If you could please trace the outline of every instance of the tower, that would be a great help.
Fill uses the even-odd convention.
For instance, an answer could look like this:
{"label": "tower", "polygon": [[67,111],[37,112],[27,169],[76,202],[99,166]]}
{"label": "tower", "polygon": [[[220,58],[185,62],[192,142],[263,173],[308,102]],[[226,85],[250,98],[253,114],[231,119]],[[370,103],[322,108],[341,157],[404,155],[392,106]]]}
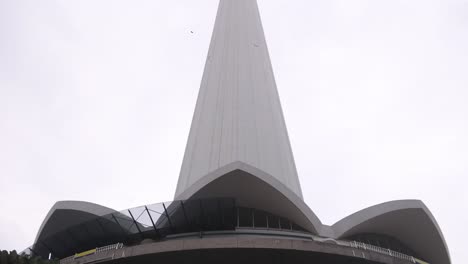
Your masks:
{"label": "tower", "polygon": [[237,1],[221,1],[219,7],[202,81],[176,192],[176,197],[197,181],[213,171],[234,162],[241,162],[257,168],[269,174],[302,199],[302,194],[277,90],[256,1],[239,0]]}
{"label": "tower", "polygon": [[[269,263],[435,263],[449,264],[450,259],[443,235],[430,211],[420,200],[392,201],[370,207],[349,216],[331,226],[323,224],[304,201],[284,120],[256,0],[220,0],[213,34],[175,196],[175,201],[131,208],[119,212],[96,204],[73,201],[58,201],[49,212],[42,224],[31,250],[37,255],[46,256],[50,253],[61,259],[61,264],[70,264],[102,262],[109,263],[184,262],[197,263],[235,263],[242,262]],[[331,203],[339,202],[342,197],[330,190]]]}

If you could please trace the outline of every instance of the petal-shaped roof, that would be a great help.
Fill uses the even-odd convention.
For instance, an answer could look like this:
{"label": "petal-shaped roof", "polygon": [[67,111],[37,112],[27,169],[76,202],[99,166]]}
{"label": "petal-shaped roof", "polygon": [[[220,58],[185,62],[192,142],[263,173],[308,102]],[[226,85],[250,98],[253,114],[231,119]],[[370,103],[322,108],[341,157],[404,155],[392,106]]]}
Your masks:
{"label": "petal-shaped roof", "polygon": [[[34,243],[33,250],[40,255],[48,255],[49,252],[60,255],[59,252],[53,251],[52,248],[60,248],[50,243],[58,244],[62,243],[65,246],[71,247],[72,243],[68,244],[63,243],[66,241],[60,241],[54,236],[59,233],[64,232],[70,228],[104,215],[110,214],[116,212],[115,210],[93,203],[81,201],[58,201],[52,207],[43,221],[37,233]],[[68,240],[72,240],[70,233]],[[80,240],[75,242],[80,243]]]}
{"label": "petal-shaped roof", "polygon": [[66,228],[86,221],[94,218],[97,216],[101,216],[115,212],[115,210],[93,203],[81,201],[58,201],[52,207],[43,221],[36,235],[35,243],[41,238],[47,237]]}
{"label": "petal-shaped roof", "polygon": [[450,257],[446,243],[442,233],[435,219],[429,210],[422,201],[416,200],[399,200],[380,204],[364,209],[345,218],[334,224],[331,228],[333,230],[335,238],[341,239],[355,235],[369,233],[386,235],[397,239],[409,247],[421,258],[430,263],[450,264]]}
{"label": "petal-shaped roof", "polygon": [[304,202],[301,198],[274,177],[267,173],[244,162],[236,161],[222,167],[206,175],[193,184],[182,193],[175,197],[176,200],[181,200],[196,199],[214,197],[230,197],[235,198],[238,205],[248,207],[264,210],[270,213],[289,218],[290,220],[306,229],[314,234],[318,234],[322,226],[320,220]]}

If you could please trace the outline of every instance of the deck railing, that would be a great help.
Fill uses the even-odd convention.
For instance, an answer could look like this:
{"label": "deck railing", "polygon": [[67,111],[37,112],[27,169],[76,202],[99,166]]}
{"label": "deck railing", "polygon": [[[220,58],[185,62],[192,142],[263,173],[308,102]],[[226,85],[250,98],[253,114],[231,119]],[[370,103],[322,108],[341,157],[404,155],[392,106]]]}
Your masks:
{"label": "deck railing", "polygon": [[64,264],[74,260],[81,257],[92,255],[102,252],[108,251],[111,250],[115,250],[119,249],[123,247],[123,243],[117,243],[115,244],[109,245],[93,249],[94,250],[89,250],[82,253],[80,253],[64,258],[60,260],[60,264]]}
{"label": "deck railing", "polygon": [[351,241],[349,244],[350,247],[371,251],[383,254],[402,259],[407,260],[413,263],[418,263],[416,258],[413,257],[390,249],[383,248],[376,246],[367,244],[360,242],[355,241]]}
{"label": "deck railing", "polygon": [[109,245],[102,247],[96,249],[96,253],[97,253],[110,250],[119,249],[123,247],[123,243],[116,243],[118,244]]}
{"label": "deck railing", "polygon": [[[380,247],[356,241],[352,241],[334,240],[337,244],[342,246],[346,246],[358,249],[372,251],[378,253],[387,255],[393,257],[409,261],[416,264],[429,264],[418,259],[400,252],[395,251],[390,249]],[[80,257],[85,256],[91,255],[111,250],[115,250],[123,248],[123,243],[119,243],[115,244],[109,245],[90,250],[89,252],[94,251],[88,254],[79,253],[60,260],[60,264],[65,264],[70,262]]]}

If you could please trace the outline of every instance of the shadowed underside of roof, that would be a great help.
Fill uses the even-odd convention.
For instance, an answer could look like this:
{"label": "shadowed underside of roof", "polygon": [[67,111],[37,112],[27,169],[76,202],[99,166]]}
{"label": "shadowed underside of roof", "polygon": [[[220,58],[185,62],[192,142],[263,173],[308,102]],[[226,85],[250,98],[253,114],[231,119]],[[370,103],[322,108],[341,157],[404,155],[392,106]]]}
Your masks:
{"label": "shadowed underside of roof", "polygon": [[178,200],[208,198],[211,197],[231,197],[235,198],[238,205],[267,211],[274,214],[287,217],[313,234],[317,234],[321,228],[321,223],[317,216],[312,212],[302,199],[271,175],[245,163],[237,161],[222,167],[215,171],[203,177],[198,181],[193,184],[187,189],[175,198]]}
{"label": "shadowed underside of roof", "polygon": [[54,233],[65,229],[78,223],[80,223],[98,216],[100,216],[115,212],[115,210],[93,203],[81,201],[58,201],[52,207],[43,221],[37,233],[35,243],[41,238],[50,236]]}
{"label": "shadowed underside of roof", "polygon": [[450,257],[446,243],[442,233],[435,219],[429,210],[422,201],[416,200],[401,200],[387,202],[364,209],[345,218],[336,223],[331,227],[336,238],[348,238],[356,235],[369,233],[387,235],[397,239],[406,245],[421,258],[431,263],[450,263]]}

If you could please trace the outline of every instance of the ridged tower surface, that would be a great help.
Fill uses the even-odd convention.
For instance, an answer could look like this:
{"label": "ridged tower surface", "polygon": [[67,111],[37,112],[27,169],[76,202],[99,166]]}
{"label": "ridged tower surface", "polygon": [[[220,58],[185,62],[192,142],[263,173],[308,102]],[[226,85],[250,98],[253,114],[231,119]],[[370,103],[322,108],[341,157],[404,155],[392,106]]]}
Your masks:
{"label": "ridged tower surface", "polygon": [[176,197],[205,175],[232,162],[241,161],[266,172],[274,177],[295,193],[302,198],[302,194],[277,90],[256,0],[220,0],[216,20],[202,80],[176,191]]}

